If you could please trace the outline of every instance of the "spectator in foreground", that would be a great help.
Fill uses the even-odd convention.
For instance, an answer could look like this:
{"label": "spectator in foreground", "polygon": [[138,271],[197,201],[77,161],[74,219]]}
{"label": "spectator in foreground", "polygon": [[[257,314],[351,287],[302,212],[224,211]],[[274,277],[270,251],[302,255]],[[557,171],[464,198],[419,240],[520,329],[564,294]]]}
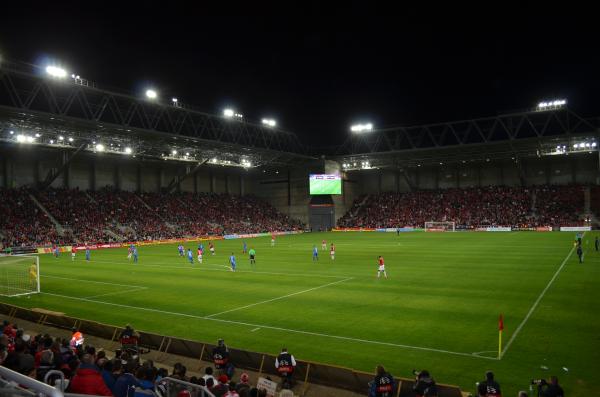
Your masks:
{"label": "spectator in foreground", "polygon": [[244,373],[241,374],[239,382],[236,386],[236,391],[241,395],[239,396],[248,395],[251,387],[249,383],[249,378],[248,374],[244,372]]}
{"label": "spectator in foreground", "polygon": [[437,387],[434,379],[432,378],[427,370],[423,370],[416,373],[416,382],[413,389],[418,397],[437,397]]}
{"label": "spectator in foreground", "polygon": [[528,396],[527,392],[523,391],[519,391],[518,393],[518,397],[528,397]]}
{"label": "spectator in foreground", "polygon": [[218,382],[211,390],[211,391],[215,396],[216,397],[222,397],[227,393],[229,392],[229,386],[228,381],[229,381],[227,376],[223,374],[218,377]]}
{"label": "spectator in foreground", "polygon": [[113,394],[104,382],[99,369],[94,363],[94,357],[89,354],[84,354],[81,359],[81,362],[78,369],[69,386],[69,392],[77,394],[83,394],[105,396],[112,396]]}
{"label": "spectator in foreground", "polygon": [[125,365],[123,372],[116,381],[114,385],[113,391],[114,397],[133,397],[135,388],[140,386],[139,382],[133,374],[137,364],[133,361],[128,361]]}
{"label": "spectator in foreground", "polygon": [[559,385],[557,376],[551,376],[548,381],[543,380],[538,386],[538,395],[542,397],[564,397],[564,393],[563,388]]}
{"label": "spectator in foreground", "polygon": [[369,397],[392,397],[394,392],[395,386],[395,381],[392,375],[386,371],[382,364],[376,367],[376,374],[374,380],[370,382],[369,386]]}
{"label": "spectator in foreground", "polygon": [[500,386],[494,379],[494,375],[491,371],[487,371],[485,375],[486,379],[483,381],[478,383],[478,397],[501,397],[501,391]]}
{"label": "spectator in foreground", "polygon": [[206,367],[205,370],[205,375],[202,377],[207,383],[208,379],[212,379],[214,385],[215,382],[216,384],[216,380],[213,375],[213,368],[211,367]]}

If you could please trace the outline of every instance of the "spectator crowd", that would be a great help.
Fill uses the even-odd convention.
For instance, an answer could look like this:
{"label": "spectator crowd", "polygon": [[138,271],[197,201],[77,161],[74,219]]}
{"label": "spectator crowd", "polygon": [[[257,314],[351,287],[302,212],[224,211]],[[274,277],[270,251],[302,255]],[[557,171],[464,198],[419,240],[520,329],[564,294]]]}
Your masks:
{"label": "spectator crowd", "polygon": [[350,209],[338,222],[338,227],[391,228],[409,226],[423,226],[425,222],[434,221],[455,222],[456,227],[462,229],[493,226],[531,227],[542,226],[579,226],[583,224],[581,217],[584,207],[584,188],[580,185],[560,186],[511,187],[495,186],[476,188],[436,190],[426,190],[404,193],[380,193],[358,198]]}
{"label": "spectator crowd", "polygon": [[[80,243],[90,244],[108,242],[120,238],[130,241],[156,240],[240,233],[255,233],[294,230],[302,228],[302,224],[289,218],[264,201],[252,196],[236,196],[227,194],[193,193],[162,194],[158,193],[134,193],[107,188],[97,191],[81,191],[77,189],[50,189],[39,191],[22,189],[0,189],[0,247],[8,247]],[[63,228],[64,232],[60,236],[51,220],[35,203],[30,195],[34,196],[37,200]]]}

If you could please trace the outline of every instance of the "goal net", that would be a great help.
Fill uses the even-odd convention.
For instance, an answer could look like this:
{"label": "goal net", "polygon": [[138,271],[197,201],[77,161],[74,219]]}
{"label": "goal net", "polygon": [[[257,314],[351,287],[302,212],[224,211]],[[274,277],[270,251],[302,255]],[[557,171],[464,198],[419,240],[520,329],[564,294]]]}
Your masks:
{"label": "goal net", "polygon": [[454,231],[455,231],[455,222],[447,221],[439,222],[435,222],[431,221],[433,222],[425,222],[425,223],[424,227],[425,231],[433,232]]}
{"label": "goal net", "polygon": [[0,296],[15,296],[40,293],[39,256],[17,255],[10,256],[0,256]]}

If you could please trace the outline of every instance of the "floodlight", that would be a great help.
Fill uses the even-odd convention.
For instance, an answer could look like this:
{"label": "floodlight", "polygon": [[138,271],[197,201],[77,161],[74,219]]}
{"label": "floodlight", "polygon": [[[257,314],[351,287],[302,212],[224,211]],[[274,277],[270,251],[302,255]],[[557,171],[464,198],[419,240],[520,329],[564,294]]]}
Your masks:
{"label": "floodlight", "polygon": [[188,152],[186,152],[185,155],[188,156],[191,154]]}
{"label": "floodlight", "polygon": [[97,144],[95,147],[97,151],[101,152],[104,151],[105,148],[103,144]]}
{"label": "floodlight", "polygon": [[38,133],[36,133],[35,136],[37,138],[41,137],[42,136]]}
{"label": "floodlight", "polygon": [[176,150],[172,150],[172,155],[176,155],[177,153],[177,151]]}
{"label": "floodlight", "polygon": [[352,132],[356,132],[371,131],[373,128],[373,124],[371,123],[368,123],[364,124],[356,124],[351,126],[350,129]]}
{"label": "floodlight", "polygon": [[156,99],[157,97],[157,93],[156,91],[152,89],[148,89],[147,91],[146,89],[146,97],[150,99]]}
{"label": "floodlight", "polygon": [[35,139],[34,137],[30,136],[26,136],[26,142],[29,143],[33,143]]}
{"label": "floodlight", "polygon": [[597,146],[596,142],[594,142],[590,145],[593,147],[596,147]]}
{"label": "floodlight", "polygon": [[177,102],[178,104],[178,99],[174,97],[172,98],[172,102],[176,104]]}
{"label": "floodlight", "polygon": [[69,137],[68,140],[69,142],[73,142],[75,140],[71,137]]}
{"label": "floodlight", "polygon": [[13,132],[12,130],[8,132],[12,135],[14,134],[14,131]]}
{"label": "floodlight", "polygon": [[276,125],[276,121],[273,119],[262,119],[262,124],[263,124],[267,125],[271,127],[275,127]]}
{"label": "floodlight", "polygon": [[58,139],[59,141],[63,141],[64,139],[64,137],[63,136],[59,136]]}
{"label": "floodlight", "polygon": [[46,73],[52,77],[60,78],[64,78],[68,75],[65,69],[58,67],[50,65],[46,67]]}
{"label": "floodlight", "polygon": [[54,144],[54,140],[50,140],[50,142],[49,140],[50,144]]}
{"label": "floodlight", "polygon": [[578,144],[577,143],[573,145],[574,148],[578,148]]}
{"label": "floodlight", "polygon": [[127,154],[131,154],[132,153],[132,149],[130,147],[126,147],[125,149],[125,153]]}
{"label": "floodlight", "polygon": [[223,114],[226,117],[233,117],[235,113],[232,109],[224,109]]}
{"label": "floodlight", "polygon": [[17,138],[17,142],[22,143],[26,141],[26,136],[21,134],[19,134],[18,136],[17,134],[16,140]]}

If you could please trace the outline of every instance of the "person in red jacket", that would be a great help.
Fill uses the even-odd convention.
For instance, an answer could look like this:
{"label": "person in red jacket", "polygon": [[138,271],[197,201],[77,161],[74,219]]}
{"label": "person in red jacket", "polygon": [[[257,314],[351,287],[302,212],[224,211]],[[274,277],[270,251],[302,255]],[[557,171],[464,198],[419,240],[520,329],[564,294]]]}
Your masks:
{"label": "person in red jacket", "polygon": [[94,363],[94,359],[92,355],[88,354],[84,354],[81,360],[81,363],[70,383],[69,388],[70,393],[104,396],[111,396],[113,395],[110,389],[105,384],[98,367]]}

